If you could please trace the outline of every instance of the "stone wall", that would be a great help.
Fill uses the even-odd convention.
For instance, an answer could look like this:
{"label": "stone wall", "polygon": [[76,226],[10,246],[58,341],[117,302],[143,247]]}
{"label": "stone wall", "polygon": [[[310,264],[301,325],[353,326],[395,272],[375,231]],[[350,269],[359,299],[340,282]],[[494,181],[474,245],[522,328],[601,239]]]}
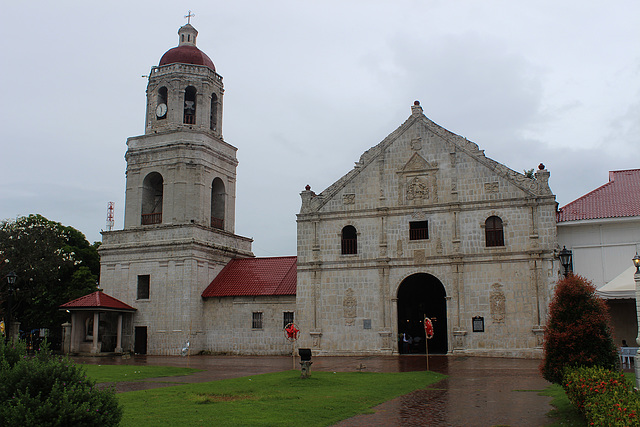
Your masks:
{"label": "stone wall", "polygon": [[[293,344],[287,340],[284,334],[284,312],[293,312],[295,322],[295,296],[256,296],[254,297],[233,297],[207,298],[204,302],[204,325],[207,350],[215,354],[237,354],[272,355],[291,354]],[[252,317],[253,312],[262,312],[262,328],[253,328]]]}

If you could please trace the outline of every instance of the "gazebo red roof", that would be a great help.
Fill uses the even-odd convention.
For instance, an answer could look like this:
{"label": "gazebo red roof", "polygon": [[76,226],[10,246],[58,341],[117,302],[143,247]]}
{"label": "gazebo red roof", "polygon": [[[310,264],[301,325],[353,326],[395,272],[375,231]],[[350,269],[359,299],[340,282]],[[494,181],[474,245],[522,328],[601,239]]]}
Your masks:
{"label": "gazebo red roof", "polygon": [[60,309],[104,309],[120,311],[135,311],[136,309],[113,297],[112,297],[101,291],[97,291],[61,305]]}
{"label": "gazebo red roof", "polygon": [[557,213],[557,222],[573,221],[594,219],[627,217],[640,216],[640,169],[631,169],[631,170],[609,171],[609,182],[559,209]]}
{"label": "gazebo red roof", "polygon": [[205,290],[202,294],[202,298],[213,297],[238,296],[263,296],[286,295],[296,295],[297,274],[296,265],[297,257],[293,256],[286,257],[246,258],[232,259],[222,270]]}

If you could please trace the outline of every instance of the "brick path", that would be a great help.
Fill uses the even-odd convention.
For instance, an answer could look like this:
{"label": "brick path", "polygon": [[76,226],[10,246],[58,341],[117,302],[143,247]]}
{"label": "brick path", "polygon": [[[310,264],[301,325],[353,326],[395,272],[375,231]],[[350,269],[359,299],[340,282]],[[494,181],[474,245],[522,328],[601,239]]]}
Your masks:
{"label": "brick path", "polygon": [[[549,384],[541,378],[538,369],[540,360],[447,356],[430,356],[430,370],[445,374],[449,377],[425,390],[419,390],[384,403],[374,408],[375,413],[357,416],[338,423],[335,427],[386,426],[541,426],[552,422],[545,414],[553,408],[549,404],[551,399],[537,394]],[[116,390],[120,392],[170,386],[179,383],[195,383],[293,369],[292,357],[282,356],[197,356],[187,357],[137,356],[130,359],[112,358],[74,358],[80,363],[123,364],[179,366],[187,366],[205,370],[188,376],[151,379],[139,382],[124,382],[116,384]],[[421,370],[426,368],[425,356],[406,356],[338,357],[313,357],[312,371],[354,371],[359,369],[371,372],[395,372]]]}

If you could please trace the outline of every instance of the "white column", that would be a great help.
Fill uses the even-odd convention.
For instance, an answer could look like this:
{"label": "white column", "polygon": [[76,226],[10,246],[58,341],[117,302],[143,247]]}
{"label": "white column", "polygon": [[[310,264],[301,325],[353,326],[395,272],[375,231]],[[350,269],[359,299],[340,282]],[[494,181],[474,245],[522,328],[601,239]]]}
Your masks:
{"label": "white column", "polygon": [[122,323],[123,317],[122,313],[118,313],[117,330],[117,341],[115,351],[117,353],[121,353],[122,351],[121,343],[122,339]]}
{"label": "white column", "polygon": [[639,349],[635,357],[635,367],[636,385],[636,389],[640,391],[640,269],[637,268],[636,272],[634,275],[635,286],[636,292],[636,309],[637,313],[638,333],[638,337],[636,338],[636,342],[639,347]]}
{"label": "white column", "polygon": [[93,331],[93,343],[91,352],[94,353],[98,353],[98,342],[99,320],[99,312],[95,312],[94,314]]}

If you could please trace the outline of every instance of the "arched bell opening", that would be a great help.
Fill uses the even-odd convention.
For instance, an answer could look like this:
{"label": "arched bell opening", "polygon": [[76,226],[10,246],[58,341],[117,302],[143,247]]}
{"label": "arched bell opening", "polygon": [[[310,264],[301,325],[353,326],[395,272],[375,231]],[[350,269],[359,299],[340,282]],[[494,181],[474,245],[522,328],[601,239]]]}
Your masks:
{"label": "arched bell opening", "polygon": [[142,194],[141,225],[159,224],[162,223],[163,193],[163,176],[156,172],[152,172],[146,176],[143,182]]}
{"label": "arched bell opening", "polygon": [[224,230],[225,208],[225,189],[223,181],[217,177],[212,181],[211,200],[211,227]]}

